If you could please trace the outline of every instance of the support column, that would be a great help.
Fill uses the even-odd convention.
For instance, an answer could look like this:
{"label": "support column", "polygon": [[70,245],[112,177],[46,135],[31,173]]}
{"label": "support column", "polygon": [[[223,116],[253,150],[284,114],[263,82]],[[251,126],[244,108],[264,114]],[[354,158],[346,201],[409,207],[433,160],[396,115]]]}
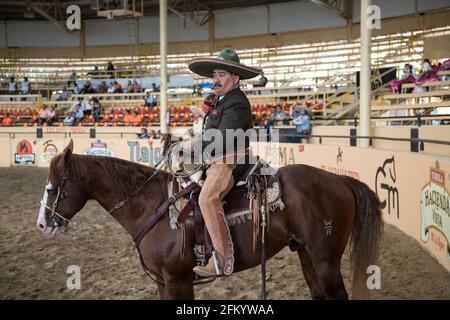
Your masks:
{"label": "support column", "polygon": [[168,134],[167,117],[167,101],[168,103],[167,94],[167,54],[167,0],[159,0],[160,6],[160,83],[160,128],[162,134]]}
{"label": "support column", "polygon": [[[371,0],[361,0],[361,8],[360,31],[361,42],[360,53],[361,68],[360,73],[360,129],[359,136],[371,136],[371,107],[370,105],[371,99],[371,30],[367,24],[368,16],[367,9],[371,4]],[[360,139],[358,145],[362,147],[369,147],[369,139]]]}

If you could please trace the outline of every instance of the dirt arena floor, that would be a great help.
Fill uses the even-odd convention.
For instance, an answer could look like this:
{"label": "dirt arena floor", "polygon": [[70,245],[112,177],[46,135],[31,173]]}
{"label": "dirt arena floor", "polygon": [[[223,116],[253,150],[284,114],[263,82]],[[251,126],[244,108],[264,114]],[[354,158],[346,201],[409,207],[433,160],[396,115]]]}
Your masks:
{"label": "dirt arena floor", "polygon": [[[47,176],[47,169],[25,168],[0,168],[0,268],[0,299],[159,299],[156,285],[146,276],[132,247],[131,238],[112,218],[104,219],[74,238],[60,236],[48,239],[36,229],[36,222],[39,205]],[[394,227],[386,225],[381,254],[381,289],[372,291],[372,299],[450,299],[450,274],[415,241]],[[302,274],[297,255],[286,249],[267,262],[268,274],[268,299],[310,299],[310,294]],[[257,267],[208,284],[197,286],[195,290],[197,299],[258,299],[260,292],[260,269]],[[71,290],[67,288],[66,281],[69,276],[66,272],[69,265],[78,265],[81,269],[81,290]],[[97,203],[89,202],[74,220],[88,219],[104,211]],[[351,275],[348,256],[344,256],[342,267],[343,276],[348,291],[350,291]]]}

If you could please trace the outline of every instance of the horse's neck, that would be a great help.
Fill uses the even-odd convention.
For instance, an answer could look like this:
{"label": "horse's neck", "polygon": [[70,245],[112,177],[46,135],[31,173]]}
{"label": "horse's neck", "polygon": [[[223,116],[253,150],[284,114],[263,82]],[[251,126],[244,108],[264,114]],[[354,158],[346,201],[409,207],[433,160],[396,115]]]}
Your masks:
{"label": "horse's neck", "polygon": [[[94,163],[87,161],[86,165],[88,166],[87,171],[93,178],[87,180],[87,189],[90,190],[90,195],[92,199],[97,201],[105,210],[110,211],[122,201],[127,200],[124,206],[111,212],[111,215],[133,236],[140,227],[150,216],[154,214],[159,206],[167,197],[167,188],[165,183],[161,183],[161,181],[157,176],[153,181],[149,181],[135,196],[130,196],[140,188],[143,182],[135,185],[127,192],[127,196],[122,190],[119,182],[112,178],[107,179],[101,177],[111,177],[111,173],[107,171],[105,167],[100,166],[105,171],[101,172]],[[152,173],[146,174],[150,176]],[[117,179],[121,179],[120,175]]]}

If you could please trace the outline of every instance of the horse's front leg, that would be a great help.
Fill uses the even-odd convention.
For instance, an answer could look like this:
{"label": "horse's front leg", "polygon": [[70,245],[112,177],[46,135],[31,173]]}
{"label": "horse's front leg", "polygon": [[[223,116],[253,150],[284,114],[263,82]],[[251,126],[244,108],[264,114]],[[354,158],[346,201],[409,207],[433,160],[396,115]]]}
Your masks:
{"label": "horse's front leg", "polygon": [[174,277],[169,275],[164,277],[164,285],[158,284],[159,293],[162,300],[194,300],[193,280],[192,275],[187,275],[184,279],[179,276]]}

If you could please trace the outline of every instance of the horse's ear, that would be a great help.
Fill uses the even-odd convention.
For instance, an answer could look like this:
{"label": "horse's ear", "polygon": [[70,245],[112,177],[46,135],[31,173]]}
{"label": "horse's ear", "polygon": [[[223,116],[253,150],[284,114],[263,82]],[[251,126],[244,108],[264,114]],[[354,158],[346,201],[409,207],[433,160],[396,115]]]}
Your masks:
{"label": "horse's ear", "polygon": [[63,153],[64,154],[63,159],[64,163],[64,167],[66,167],[69,165],[71,158],[71,157],[73,150],[73,138],[72,140],[71,138],[69,143],[64,150]]}

